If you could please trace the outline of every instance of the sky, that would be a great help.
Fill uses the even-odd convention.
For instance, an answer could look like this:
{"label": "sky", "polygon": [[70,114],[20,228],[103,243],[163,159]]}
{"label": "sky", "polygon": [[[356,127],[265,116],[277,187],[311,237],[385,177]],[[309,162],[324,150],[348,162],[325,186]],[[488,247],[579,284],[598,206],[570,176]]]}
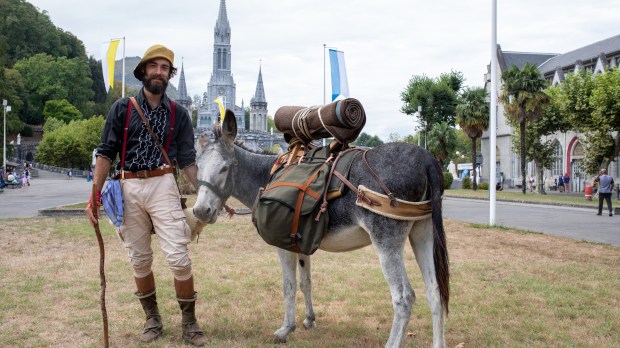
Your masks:
{"label": "sky", "polygon": [[[386,140],[391,134],[406,135],[415,132],[415,118],[400,112],[403,103],[400,96],[411,78],[416,75],[436,76],[454,70],[464,73],[466,86],[479,87],[484,85],[483,76],[491,59],[491,0],[385,0],[381,1],[285,0],[227,0],[226,5],[231,32],[232,70],[237,90],[236,105],[248,105],[255,92],[258,73],[261,66],[269,114],[273,115],[279,107],[287,105],[312,106],[330,102],[329,59],[324,45],[344,52],[350,95],[362,103],[366,112],[367,122],[364,131]],[[47,12],[56,26],[75,35],[84,42],[88,54],[101,60],[100,45],[113,38],[126,37],[126,56],[142,56],[145,50],[153,44],[164,44],[175,52],[175,65],[179,67],[183,61],[188,92],[191,97],[205,93],[212,72],[213,34],[221,0],[134,1],[128,0],[86,1],[82,0],[29,0],[33,5]],[[521,0],[517,1],[497,1],[497,41],[505,51],[564,53],[619,34],[620,0],[600,0],[592,3],[575,0]],[[178,76],[170,81],[178,87]]]}

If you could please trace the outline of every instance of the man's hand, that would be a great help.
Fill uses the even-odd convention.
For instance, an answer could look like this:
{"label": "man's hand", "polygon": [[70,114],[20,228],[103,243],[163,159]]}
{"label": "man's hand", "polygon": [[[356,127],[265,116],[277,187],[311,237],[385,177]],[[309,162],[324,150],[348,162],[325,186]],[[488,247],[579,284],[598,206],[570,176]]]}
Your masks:
{"label": "man's hand", "polygon": [[[99,215],[99,209],[102,205],[101,200],[101,191],[97,191],[97,193],[96,202],[92,203],[92,195],[89,196],[87,207],[85,210],[86,215],[88,218],[92,226],[94,226],[98,223]],[[95,204],[97,209],[93,209],[93,204]]]}

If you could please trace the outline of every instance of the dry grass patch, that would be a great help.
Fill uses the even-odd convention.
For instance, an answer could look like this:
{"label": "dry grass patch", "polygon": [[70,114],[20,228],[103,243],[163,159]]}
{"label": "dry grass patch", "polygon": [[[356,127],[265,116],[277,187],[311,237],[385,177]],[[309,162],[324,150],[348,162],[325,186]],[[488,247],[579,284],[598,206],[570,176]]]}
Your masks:
{"label": "dry grass patch", "polygon": [[[550,346],[613,347],[620,345],[620,288],[618,284],[620,248],[504,229],[481,228],[458,222],[446,221],[452,270],[450,315],[447,320],[446,339],[451,348],[464,341],[464,347],[546,347]],[[92,229],[83,218],[38,218],[23,220],[4,220],[0,228],[0,326],[0,346],[39,347],[96,347],[102,343],[101,314],[99,309],[98,246]],[[247,216],[237,216],[232,219],[220,218],[217,224],[207,227],[191,251],[199,299],[196,313],[213,347],[273,347],[272,334],[281,324],[283,312],[280,265],[274,249],[260,239]],[[320,347],[383,346],[388,336],[393,316],[389,293],[372,247],[343,254],[315,253],[312,264],[315,307],[318,329],[305,331],[301,325],[304,307],[300,292],[298,296],[298,330],[289,337],[288,347]],[[138,337],[143,323],[143,315],[135,297],[131,270],[126,258],[126,252],[107,223],[101,223],[106,247],[107,304],[111,346],[139,347]],[[148,347],[182,347],[179,309],[174,297],[171,274],[154,240],[156,281],[158,285],[158,297],[165,327],[163,339]],[[406,346],[428,347],[432,341],[432,327],[421,278],[412,251],[408,247],[405,256],[411,281],[417,295],[408,331],[414,334],[407,339]]]}

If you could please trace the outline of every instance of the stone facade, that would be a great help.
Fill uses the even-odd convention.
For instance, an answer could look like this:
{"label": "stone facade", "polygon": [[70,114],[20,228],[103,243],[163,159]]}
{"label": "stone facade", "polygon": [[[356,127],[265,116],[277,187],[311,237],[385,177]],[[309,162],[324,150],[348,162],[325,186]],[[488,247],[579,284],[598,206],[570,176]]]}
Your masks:
{"label": "stone facade", "polygon": [[[497,94],[501,94],[502,87],[501,74],[514,64],[521,68],[527,63],[535,64],[543,75],[550,83],[555,85],[562,82],[567,74],[583,69],[598,73],[603,73],[608,69],[620,66],[620,35],[618,35],[577,49],[563,54],[517,52],[503,51],[499,45],[497,51],[498,59]],[[581,166],[583,159],[583,144],[579,141],[580,133],[571,131],[564,133],[556,133],[544,140],[553,140],[556,147],[556,153],[552,169],[544,171],[544,181],[546,188],[550,188],[554,183],[554,179],[561,174],[568,173],[571,178],[571,191],[583,191],[586,184],[591,184],[592,178],[585,175]],[[513,187],[521,184],[520,160],[518,152],[512,150],[511,135],[519,130],[508,125],[502,103],[497,104],[496,155],[496,178],[502,173],[505,179],[504,186]],[[481,173],[483,178],[488,180],[490,175],[489,170],[490,166],[489,131],[485,131],[482,136],[481,151],[483,158]],[[620,156],[609,166],[609,174],[616,178],[620,177]],[[490,94],[491,82],[490,65],[488,65],[485,77],[485,87]],[[537,171],[533,163],[527,163],[526,176],[537,176]]]}

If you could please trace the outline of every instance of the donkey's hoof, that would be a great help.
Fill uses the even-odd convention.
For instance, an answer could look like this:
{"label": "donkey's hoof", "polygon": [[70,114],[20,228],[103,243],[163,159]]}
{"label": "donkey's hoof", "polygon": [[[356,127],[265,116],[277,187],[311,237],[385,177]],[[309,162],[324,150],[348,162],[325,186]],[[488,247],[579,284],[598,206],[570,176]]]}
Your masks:
{"label": "donkey's hoof", "polygon": [[306,318],[303,322],[303,325],[305,329],[313,329],[317,327],[315,320],[310,319]]}
{"label": "donkey's hoof", "polygon": [[291,330],[290,328],[284,327],[279,328],[274,334],[274,342],[277,343],[286,343],[287,341],[288,334],[293,331],[295,329]]}

